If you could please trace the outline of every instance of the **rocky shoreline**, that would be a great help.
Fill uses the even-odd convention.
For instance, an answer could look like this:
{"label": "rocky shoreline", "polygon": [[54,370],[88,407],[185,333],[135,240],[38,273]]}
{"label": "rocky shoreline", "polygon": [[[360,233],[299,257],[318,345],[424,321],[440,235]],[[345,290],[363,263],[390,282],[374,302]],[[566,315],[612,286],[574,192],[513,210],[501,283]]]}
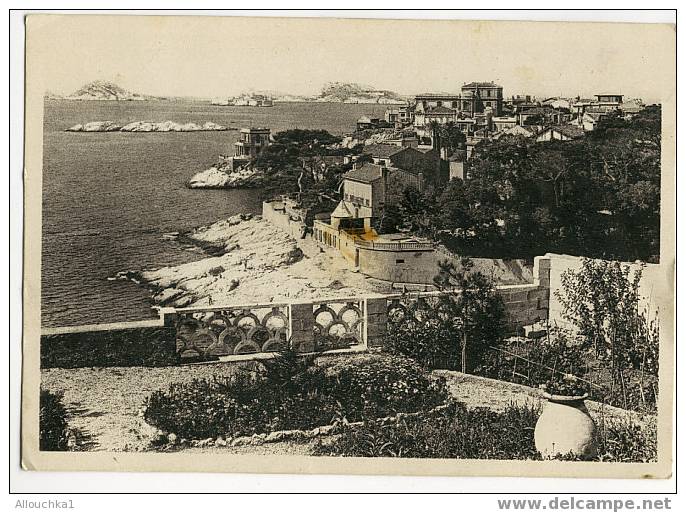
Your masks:
{"label": "rocky shoreline", "polygon": [[297,240],[259,216],[241,214],[174,236],[176,240],[194,244],[211,254],[200,260],[176,266],[150,270],[121,272],[114,278],[130,280],[148,288],[152,293],[152,302],[158,306],[180,307],[283,301],[298,299],[311,299],[383,292],[385,288],[366,276],[350,271],[343,257],[333,252],[322,251],[312,239]]}

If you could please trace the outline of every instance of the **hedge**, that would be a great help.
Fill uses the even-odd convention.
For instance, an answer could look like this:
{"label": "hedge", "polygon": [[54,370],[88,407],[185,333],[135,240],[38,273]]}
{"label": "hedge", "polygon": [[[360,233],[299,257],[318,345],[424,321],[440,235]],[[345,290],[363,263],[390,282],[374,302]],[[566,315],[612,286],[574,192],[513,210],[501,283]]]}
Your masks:
{"label": "hedge", "polygon": [[176,351],[176,330],[172,327],[141,327],[135,328],[103,331],[55,334],[42,336],[40,349],[41,357],[41,368],[68,368],[91,367],[136,366],[153,367],[175,365],[180,361]]}

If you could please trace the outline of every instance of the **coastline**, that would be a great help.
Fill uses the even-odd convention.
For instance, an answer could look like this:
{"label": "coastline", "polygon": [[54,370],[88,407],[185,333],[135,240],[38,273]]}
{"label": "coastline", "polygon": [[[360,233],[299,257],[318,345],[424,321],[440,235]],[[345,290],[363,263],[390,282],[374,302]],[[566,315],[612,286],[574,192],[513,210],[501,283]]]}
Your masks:
{"label": "coastline", "polygon": [[157,306],[181,307],[263,302],[273,302],[387,292],[389,285],[349,269],[346,260],[336,252],[323,250],[310,238],[296,239],[260,217],[249,214],[239,214],[176,236],[179,242],[194,244],[208,253],[207,257],[193,262],[147,271],[130,271],[120,274],[120,278],[134,280],[151,291],[153,303]]}

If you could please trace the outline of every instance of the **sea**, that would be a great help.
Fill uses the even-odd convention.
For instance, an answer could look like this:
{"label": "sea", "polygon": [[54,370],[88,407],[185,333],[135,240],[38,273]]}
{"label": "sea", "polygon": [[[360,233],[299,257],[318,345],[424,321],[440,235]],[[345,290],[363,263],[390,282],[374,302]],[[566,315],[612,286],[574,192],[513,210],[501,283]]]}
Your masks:
{"label": "sea", "polygon": [[237,213],[259,213],[261,209],[261,191],[256,189],[234,190],[190,190],[184,184],[195,173],[211,167],[221,154],[232,154],[238,131],[170,133],[84,133],[63,131],[74,124],[105,120],[123,124],[135,121],[213,122],[232,127],[266,126],[274,132],[294,128],[324,129],[339,136],[353,131],[357,119],[363,115],[381,117],[388,106],[371,104],[307,103],[278,103],[272,108],[217,106],[202,101],[149,101],[133,102],[46,100],[44,107],[42,218],[42,327],[51,327],[139,320],[156,317],[148,289],[132,282],[111,279],[121,271],[152,269],[194,261],[205,256],[198,248],[185,245],[164,235],[209,224]]}

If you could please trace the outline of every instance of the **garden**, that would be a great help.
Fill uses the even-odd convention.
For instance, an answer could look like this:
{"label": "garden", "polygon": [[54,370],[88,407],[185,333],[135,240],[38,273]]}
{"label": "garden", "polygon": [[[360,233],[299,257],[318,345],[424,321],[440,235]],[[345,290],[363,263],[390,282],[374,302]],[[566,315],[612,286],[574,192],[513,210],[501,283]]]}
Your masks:
{"label": "garden", "polygon": [[[545,336],[533,339],[506,335],[503,303],[489,279],[471,270],[468,260],[462,266],[442,265],[435,283],[447,293],[412,305],[399,315],[391,314],[384,347],[364,354],[299,354],[286,349],[274,358],[226,366],[212,364],[171,367],[147,368],[149,379],[139,378],[145,388],[123,409],[139,408],[134,420],[148,430],[136,450],[175,451],[205,448],[230,451],[239,446],[277,445],[285,441],[298,445],[305,454],[331,456],[537,460],[552,457],[560,459],[626,462],[654,462],[657,458],[656,408],[659,333],[654,323],[638,305],[639,271],[633,274],[617,263],[585,260],[580,270],[564,275],[559,297],[575,330],[550,329]],[[80,450],[62,395],[54,390],[41,392],[41,450]],[[541,424],[551,421],[553,432],[565,417],[586,425],[585,440],[569,444],[569,450],[550,453],[543,449]],[[100,382],[107,373],[122,375],[118,382],[127,385],[124,367],[99,370]],[[90,369],[74,370],[86,376]]]}

